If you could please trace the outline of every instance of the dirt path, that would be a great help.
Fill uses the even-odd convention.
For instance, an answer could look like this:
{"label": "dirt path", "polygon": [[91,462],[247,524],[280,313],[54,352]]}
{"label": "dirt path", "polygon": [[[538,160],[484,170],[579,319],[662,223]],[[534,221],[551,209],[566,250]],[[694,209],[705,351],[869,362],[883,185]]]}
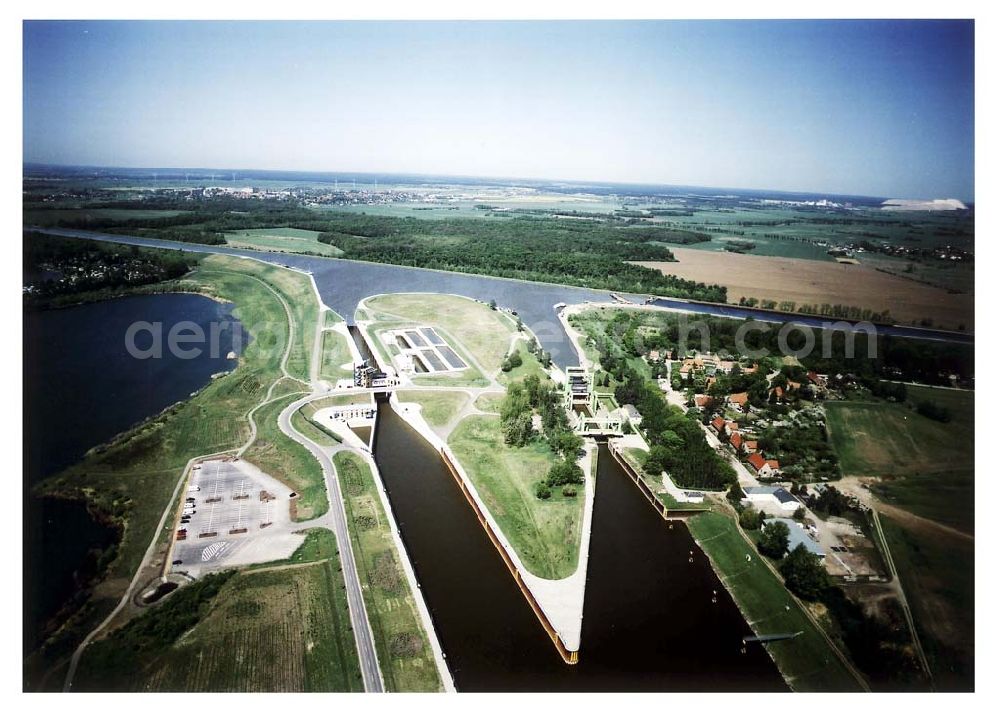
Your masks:
{"label": "dirt path", "polygon": [[869,490],[867,486],[879,480],[875,477],[863,476],[846,476],[835,485],[843,493],[856,498],[863,504],[910,529],[934,536],[970,541],[974,541],[974,535],[925,517],[920,516],[908,511],[880,500]]}

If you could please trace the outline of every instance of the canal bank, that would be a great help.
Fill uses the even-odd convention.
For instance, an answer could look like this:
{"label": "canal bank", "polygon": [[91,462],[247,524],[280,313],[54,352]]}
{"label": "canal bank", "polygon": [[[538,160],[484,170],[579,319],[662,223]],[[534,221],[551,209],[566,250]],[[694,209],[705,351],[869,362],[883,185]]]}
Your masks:
{"label": "canal bank", "polygon": [[375,456],[392,507],[458,691],[775,691],[786,687],[762,646],[741,643],[750,630],[703,556],[689,562],[689,553],[697,547],[685,529],[667,530],[602,445],[599,449],[592,533],[578,664],[569,666],[553,651],[552,643],[436,450],[392,410],[382,410],[376,427]]}
{"label": "canal bank", "polygon": [[581,466],[584,476],[584,504],[577,567],[572,575],[558,580],[539,578],[527,568],[480,495],[475,485],[448,444],[425,421],[418,404],[401,403],[394,393],[389,400],[390,407],[412,428],[439,453],[449,474],[459,488],[530,606],[561,657],[568,664],[577,664],[585,594],[587,569],[595,488],[591,467],[595,449],[593,444],[588,445]]}

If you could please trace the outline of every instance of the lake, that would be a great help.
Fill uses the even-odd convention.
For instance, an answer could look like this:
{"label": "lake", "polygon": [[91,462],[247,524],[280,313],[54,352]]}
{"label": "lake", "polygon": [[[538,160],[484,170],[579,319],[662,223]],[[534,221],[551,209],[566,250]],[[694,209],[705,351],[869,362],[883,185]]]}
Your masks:
{"label": "lake", "polygon": [[[244,346],[248,339],[242,326],[231,315],[232,306],[195,294],[164,294],[127,297],[55,310],[25,312],[23,322],[24,352],[23,377],[24,483],[25,650],[37,643],[40,627],[70,598],[92,564],[94,554],[102,551],[114,540],[116,531],[93,521],[82,502],[28,498],[32,486],[79,461],[89,449],[102,443],[205,386],[212,374],[233,369],[237,362],[226,358],[236,334]],[[140,360],[129,354],[125,342],[126,330],[137,321],[163,324],[164,334],[179,321],[191,321],[207,333],[213,323],[230,322],[220,335],[218,356],[205,351],[197,358],[181,359],[164,350],[163,358]],[[150,338],[139,335],[135,344],[145,348]]]}

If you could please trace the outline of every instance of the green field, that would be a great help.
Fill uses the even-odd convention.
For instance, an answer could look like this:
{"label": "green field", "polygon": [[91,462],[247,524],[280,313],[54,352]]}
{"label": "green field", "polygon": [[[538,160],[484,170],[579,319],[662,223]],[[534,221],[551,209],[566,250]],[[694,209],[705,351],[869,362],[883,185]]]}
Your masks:
{"label": "green field", "polygon": [[74,222],[93,220],[131,220],[168,218],[190,213],[185,211],[175,210],[132,209],[94,208],[78,207],[80,208],[25,208],[23,216],[24,225],[54,226],[63,221]]}
{"label": "green field", "polygon": [[974,396],[971,392],[909,386],[907,399],[912,402],[929,400],[950,409],[953,417],[947,424],[921,416],[906,404],[883,402],[839,401],[826,403],[826,409],[832,442],[839,455],[843,473],[850,475],[897,475],[911,473],[930,473],[971,468],[973,459],[973,408]]}
{"label": "green field", "polygon": [[236,247],[267,251],[276,251],[298,253],[314,253],[319,255],[336,257],[341,256],[344,252],[335,246],[319,242],[318,238],[321,232],[285,227],[281,228],[253,229],[246,229],[225,233],[226,243]]}
{"label": "green field", "polygon": [[871,484],[870,489],[881,501],[925,518],[930,519],[970,534],[974,533],[974,474],[970,468],[929,473],[915,473]]}
{"label": "green field", "polygon": [[937,532],[930,534],[902,527],[899,523],[884,517],[881,521],[887,542],[912,609],[917,630],[930,664],[936,690],[973,690],[974,654],[974,545],[972,541],[947,536]]}
{"label": "green field", "polygon": [[499,414],[504,395],[499,393],[483,393],[475,401],[474,406],[481,411],[489,413],[495,413]]}
{"label": "green field", "polygon": [[[191,457],[236,449],[250,436],[245,414],[263,399],[269,385],[280,378],[281,346],[287,338],[287,321],[281,304],[262,281],[291,290],[298,298],[287,295],[289,303],[312,293],[305,276],[236,257],[207,256],[189,277],[171,284],[180,290],[198,291],[234,302],[234,314],[255,337],[246,347],[234,372],[211,382],[194,397],[167,410],[115,440],[110,446],[93,451],[77,464],[39,485],[38,492],[86,499],[92,506],[122,522],[123,530],[117,553],[101,582],[49,642],[26,662],[26,682],[34,688],[52,688],[58,685],[44,679],[46,673],[57,670],[74,647],[114,607],[140,563],[184,466]],[[256,327],[268,327],[267,331],[254,332]]]}
{"label": "green field", "polygon": [[257,427],[257,439],[244,454],[243,458],[296,491],[300,498],[292,503],[296,520],[309,520],[324,514],[329,507],[322,470],[315,457],[304,447],[281,432],[277,418],[285,407],[304,396],[302,392],[270,402],[255,412],[254,417]]}
{"label": "green field", "polygon": [[369,467],[361,458],[350,452],[342,451],[335,454],[334,461],[345,502],[345,508],[351,527],[351,538],[360,578],[363,584],[365,602],[387,691],[406,692],[440,691],[442,686],[434,658],[396,549],[390,528]]}
{"label": "green field", "polygon": [[784,677],[795,691],[859,691],[860,686],[840,661],[815,625],[811,622],[791,597],[781,580],[771,572],[753,545],[746,542],[730,517],[714,512],[707,512],[688,519],[687,524],[693,537],[709,558],[716,572],[736,602],[747,621],[753,623],[758,633],[803,633],[793,639],[771,643],[767,647]]}
{"label": "green field", "polygon": [[522,338],[515,342],[515,348],[520,354],[522,361],[521,365],[513,368],[507,372],[501,371],[498,376],[499,382],[504,385],[509,385],[514,382],[521,380],[528,375],[533,374],[537,375],[544,380],[546,377],[544,370],[535,355],[528,350],[528,342]]}
{"label": "green field", "polygon": [[442,328],[462,345],[452,348],[463,348],[468,351],[483,370],[492,376],[497,372],[506,353],[515,327],[513,320],[505,313],[490,310],[488,306],[468,298],[438,294],[391,294],[372,297],[366,301],[368,308],[417,324],[424,324]]}
{"label": "green field", "polygon": [[400,401],[405,402],[419,403],[422,408],[421,412],[426,421],[433,427],[445,427],[469,401],[469,397],[466,393],[458,391],[443,391],[398,391],[396,395]]}
{"label": "green field", "polygon": [[353,378],[353,359],[345,337],[337,331],[327,331],[323,332],[322,359],[320,371],[320,377],[335,383],[337,380]]}
{"label": "green field", "polygon": [[341,441],[332,434],[304,414],[303,409],[301,408],[291,416],[291,423],[294,429],[317,444],[324,447],[336,447]]}
{"label": "green field", "polygon": [[[213,598],[193,600],[193,590],[220,577],[209,577],[175,592],[87,650],[74,683],[82,691],[105,690],[201,692],[208,691],[363,691],[363,686],[357,659],[342,576],[332,534],[324,530],[329,537],[317,540],[314,533],[285,565],[239,572],[228,578]],[[163,609],[162,626],[154,626]]]}
{"label": "green field", "polygon": [[449,445],[468,474],[483,501],[524,564],[534,574],[545,579],[560,579],[572,574],[577,566],[584,499],[581,486],[576,497],[566,498],[556,489],[549,500],[541,500],[534,495],[535,485],[546,477],[547,471],[558,460],[545,443],[537,442],[522,448],[509,447],[503,442],[499,417],[475,415],[462,420],[448,438]]}

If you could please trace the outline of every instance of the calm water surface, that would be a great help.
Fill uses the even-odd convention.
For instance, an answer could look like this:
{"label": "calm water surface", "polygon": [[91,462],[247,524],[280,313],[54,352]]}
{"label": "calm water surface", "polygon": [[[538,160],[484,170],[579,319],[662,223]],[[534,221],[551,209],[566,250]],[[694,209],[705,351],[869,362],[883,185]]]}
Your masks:
{"label": "calm water surface", "polygon": [[[233,335],[238,335],[237,346],[250,340],[231,313],[232,306],[190,293],[127,297],[55,310],[25,313],[24,320],[24,495],[38,482],[79,461],[86,451],[202,388],[214,373],[232,369],[237,363],[225,357],[234,346]],[[77,580],[115,537],[115,531],[95,522],[81,502],[27,498],[24,504],[24,542],[25,648],[29,650],[37,643],[40,628],[76,590]],[[127,353],[125,332],[136,320],[163,324],[164,335],[178,321],[192,321],[208,334],[213,323],[230,322],[220,335],[220,351],[214,356],[206,349],[199,358],[180,359],[165,351],[161,359],[138,360]],[[136,340],[140,347],[148,346],[148,335]]]}
{"label": "calm water surface", "polygon": [[383,402],[376,427],[375,456],[458,690],[467,691],[699,691],[784,690],[784,683],[763,647],[751,644],[743,654],[742,638],[752,632],[683,525],[668,529],[602,445],[600,453],[580,659],[574,667],[563,663],[435,451]]}

